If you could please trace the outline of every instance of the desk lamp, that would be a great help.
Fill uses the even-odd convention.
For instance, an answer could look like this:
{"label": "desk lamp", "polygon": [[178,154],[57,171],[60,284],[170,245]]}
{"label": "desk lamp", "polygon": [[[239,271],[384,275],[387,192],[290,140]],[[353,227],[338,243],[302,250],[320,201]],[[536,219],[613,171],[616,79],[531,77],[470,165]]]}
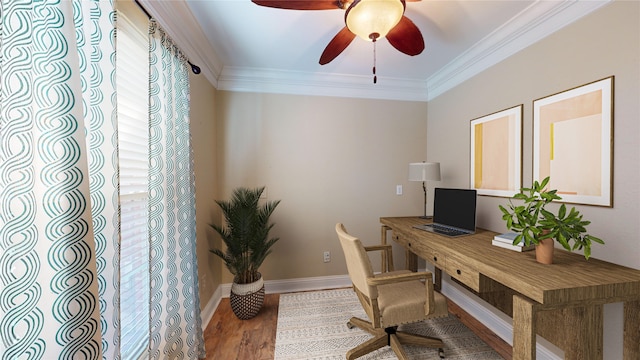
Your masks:
{"label": "desk lamp", "polygon": [[437,162],[423,162],[419,163],[409,163],[409,181],[422,181],[422,183],[424,194],[424,216],[419,217],[426,220],[432,217],[426,215],[427,211],[426,207],[427,201],[427,192],[425,184],[426,181],[441,181],[440,170],[440,164]]}

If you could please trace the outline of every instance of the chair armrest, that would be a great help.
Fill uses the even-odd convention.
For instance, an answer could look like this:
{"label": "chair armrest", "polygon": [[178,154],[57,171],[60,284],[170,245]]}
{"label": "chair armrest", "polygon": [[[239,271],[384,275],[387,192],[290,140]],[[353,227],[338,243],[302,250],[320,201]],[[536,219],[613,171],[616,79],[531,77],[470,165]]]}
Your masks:
{"label": "chair armrest", "polygon": [[[381,245],[364,246],[365,251],[369,252],[370,251],[384,251],[382,258],[383,264],[386,262],[386,267],[387,271],[393,271],[394,269],[392,249],[392,245],[388,244],[379,244]],[[385,268],[383,265],[382,271],[385,272]]]}
{"label": "chair armrest", "polygon": [[391,245],[374,245],[370,246],[364,246],[364,249],[367,251],[388,251],[388,249],[391,249]]}
{"label": "chair armrest", "polygon": [[367,278],[367,284],[371,286],[376,286],[400,282],[416,280],[421,280],[426,279],[430,281],[432,280],[432,273],[427,271],[423,272],[414,272],[399,274],[385,276],[373,277]]}

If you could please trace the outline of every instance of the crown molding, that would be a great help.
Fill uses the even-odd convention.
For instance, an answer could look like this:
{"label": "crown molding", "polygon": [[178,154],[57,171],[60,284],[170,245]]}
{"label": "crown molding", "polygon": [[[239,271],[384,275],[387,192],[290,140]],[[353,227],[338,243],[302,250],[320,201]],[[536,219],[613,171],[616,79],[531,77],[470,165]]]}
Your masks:
{"label": "crown molding", "polygon": [[581,1],[568,0],[562,1],[542,1],[538,0],[470,48],[427,79],[428,96],[427,100],[431,100],[454,87],[494,65],[557,31],[612,1],[613,0]]}
{"label": "crown molding", "polygon": [[138,0],[147,11],[150,14],[155,18],[165,31],[180,48],[187,57],[191,63],[200,67],[202,73],[213,86],[217,88],[218,77],[224,66],[213,49],[190,9],[185,1],[168,1],[146,0]]}
{"label": "crown molding", "polygon": [[426,80],[412,80],[383,77],[378,76],[377,84],[374,84],[372,76],[366,76],[343,74],[330,74],[288,71],[272,69],[244,68],[225,66],[218,80],[218,89],[223,90],[245,92],[255,92],[306,95],[397,100],[412,101],[426,101],[427,97],[426,91],[427,87]]}
{"label": "crown molding", "polygon": [[212,85],[219,90],[325,96],[382,99],[410,101],[429,101],[494,65],[612,1],[608,0],[580,1],[574,0],[552,1],[538,0],[446,65],[427,79],[406,79],[378,77],[378,83],[374,85],[370,76],[319,73],[237,67],[222,64],[185,1],[165,1],[139,0],[148,11],[163,27],[192,62],[201,68],[202,72]]}

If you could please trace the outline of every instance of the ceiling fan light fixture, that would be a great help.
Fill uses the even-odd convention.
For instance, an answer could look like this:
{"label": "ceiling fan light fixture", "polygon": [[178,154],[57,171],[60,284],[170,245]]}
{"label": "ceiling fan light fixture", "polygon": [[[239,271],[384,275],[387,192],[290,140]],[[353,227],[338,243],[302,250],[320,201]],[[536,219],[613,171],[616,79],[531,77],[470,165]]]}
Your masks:
{"label": "ceiling fan light fixture", "polygon": [[[367,41],[373,41],[380,37],[385,37],[391,29],[392,29],[400,22],[405,10],[405,3],[401,0],[356,0],[347,10],[345,17],[346,27],[353,33]],[[378,34],[373,37],[372,34]]]}

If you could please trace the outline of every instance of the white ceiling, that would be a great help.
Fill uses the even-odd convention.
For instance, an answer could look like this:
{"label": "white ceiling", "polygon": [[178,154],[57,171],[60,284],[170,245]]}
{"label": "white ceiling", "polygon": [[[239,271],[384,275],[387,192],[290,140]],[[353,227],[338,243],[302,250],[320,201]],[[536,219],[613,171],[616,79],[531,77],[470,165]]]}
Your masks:
{"label": "white ceiling", "polygon": [[376,51],[377,84],[372,84],[373,44],[357,37],[342,54],[327,65],[318,65],[320,55],[333,36],[344,27],[344,11],[340,9],[309,11],[275,9],[255,5],[249,0],[203,0],[163,1],[141,0],[142,5],[156,18],[194,63],[200,66],[213,85],[222,90],[247,91],[396,99],[401,100],[429,100],[470,77],[607,3],[609,1],[535,0],[425,0],[407,3],[405,15],[413,21],[422,32],[425,42],[425,50],[419,55],[412,57],[398,52],[384,39],[379,40]]}

